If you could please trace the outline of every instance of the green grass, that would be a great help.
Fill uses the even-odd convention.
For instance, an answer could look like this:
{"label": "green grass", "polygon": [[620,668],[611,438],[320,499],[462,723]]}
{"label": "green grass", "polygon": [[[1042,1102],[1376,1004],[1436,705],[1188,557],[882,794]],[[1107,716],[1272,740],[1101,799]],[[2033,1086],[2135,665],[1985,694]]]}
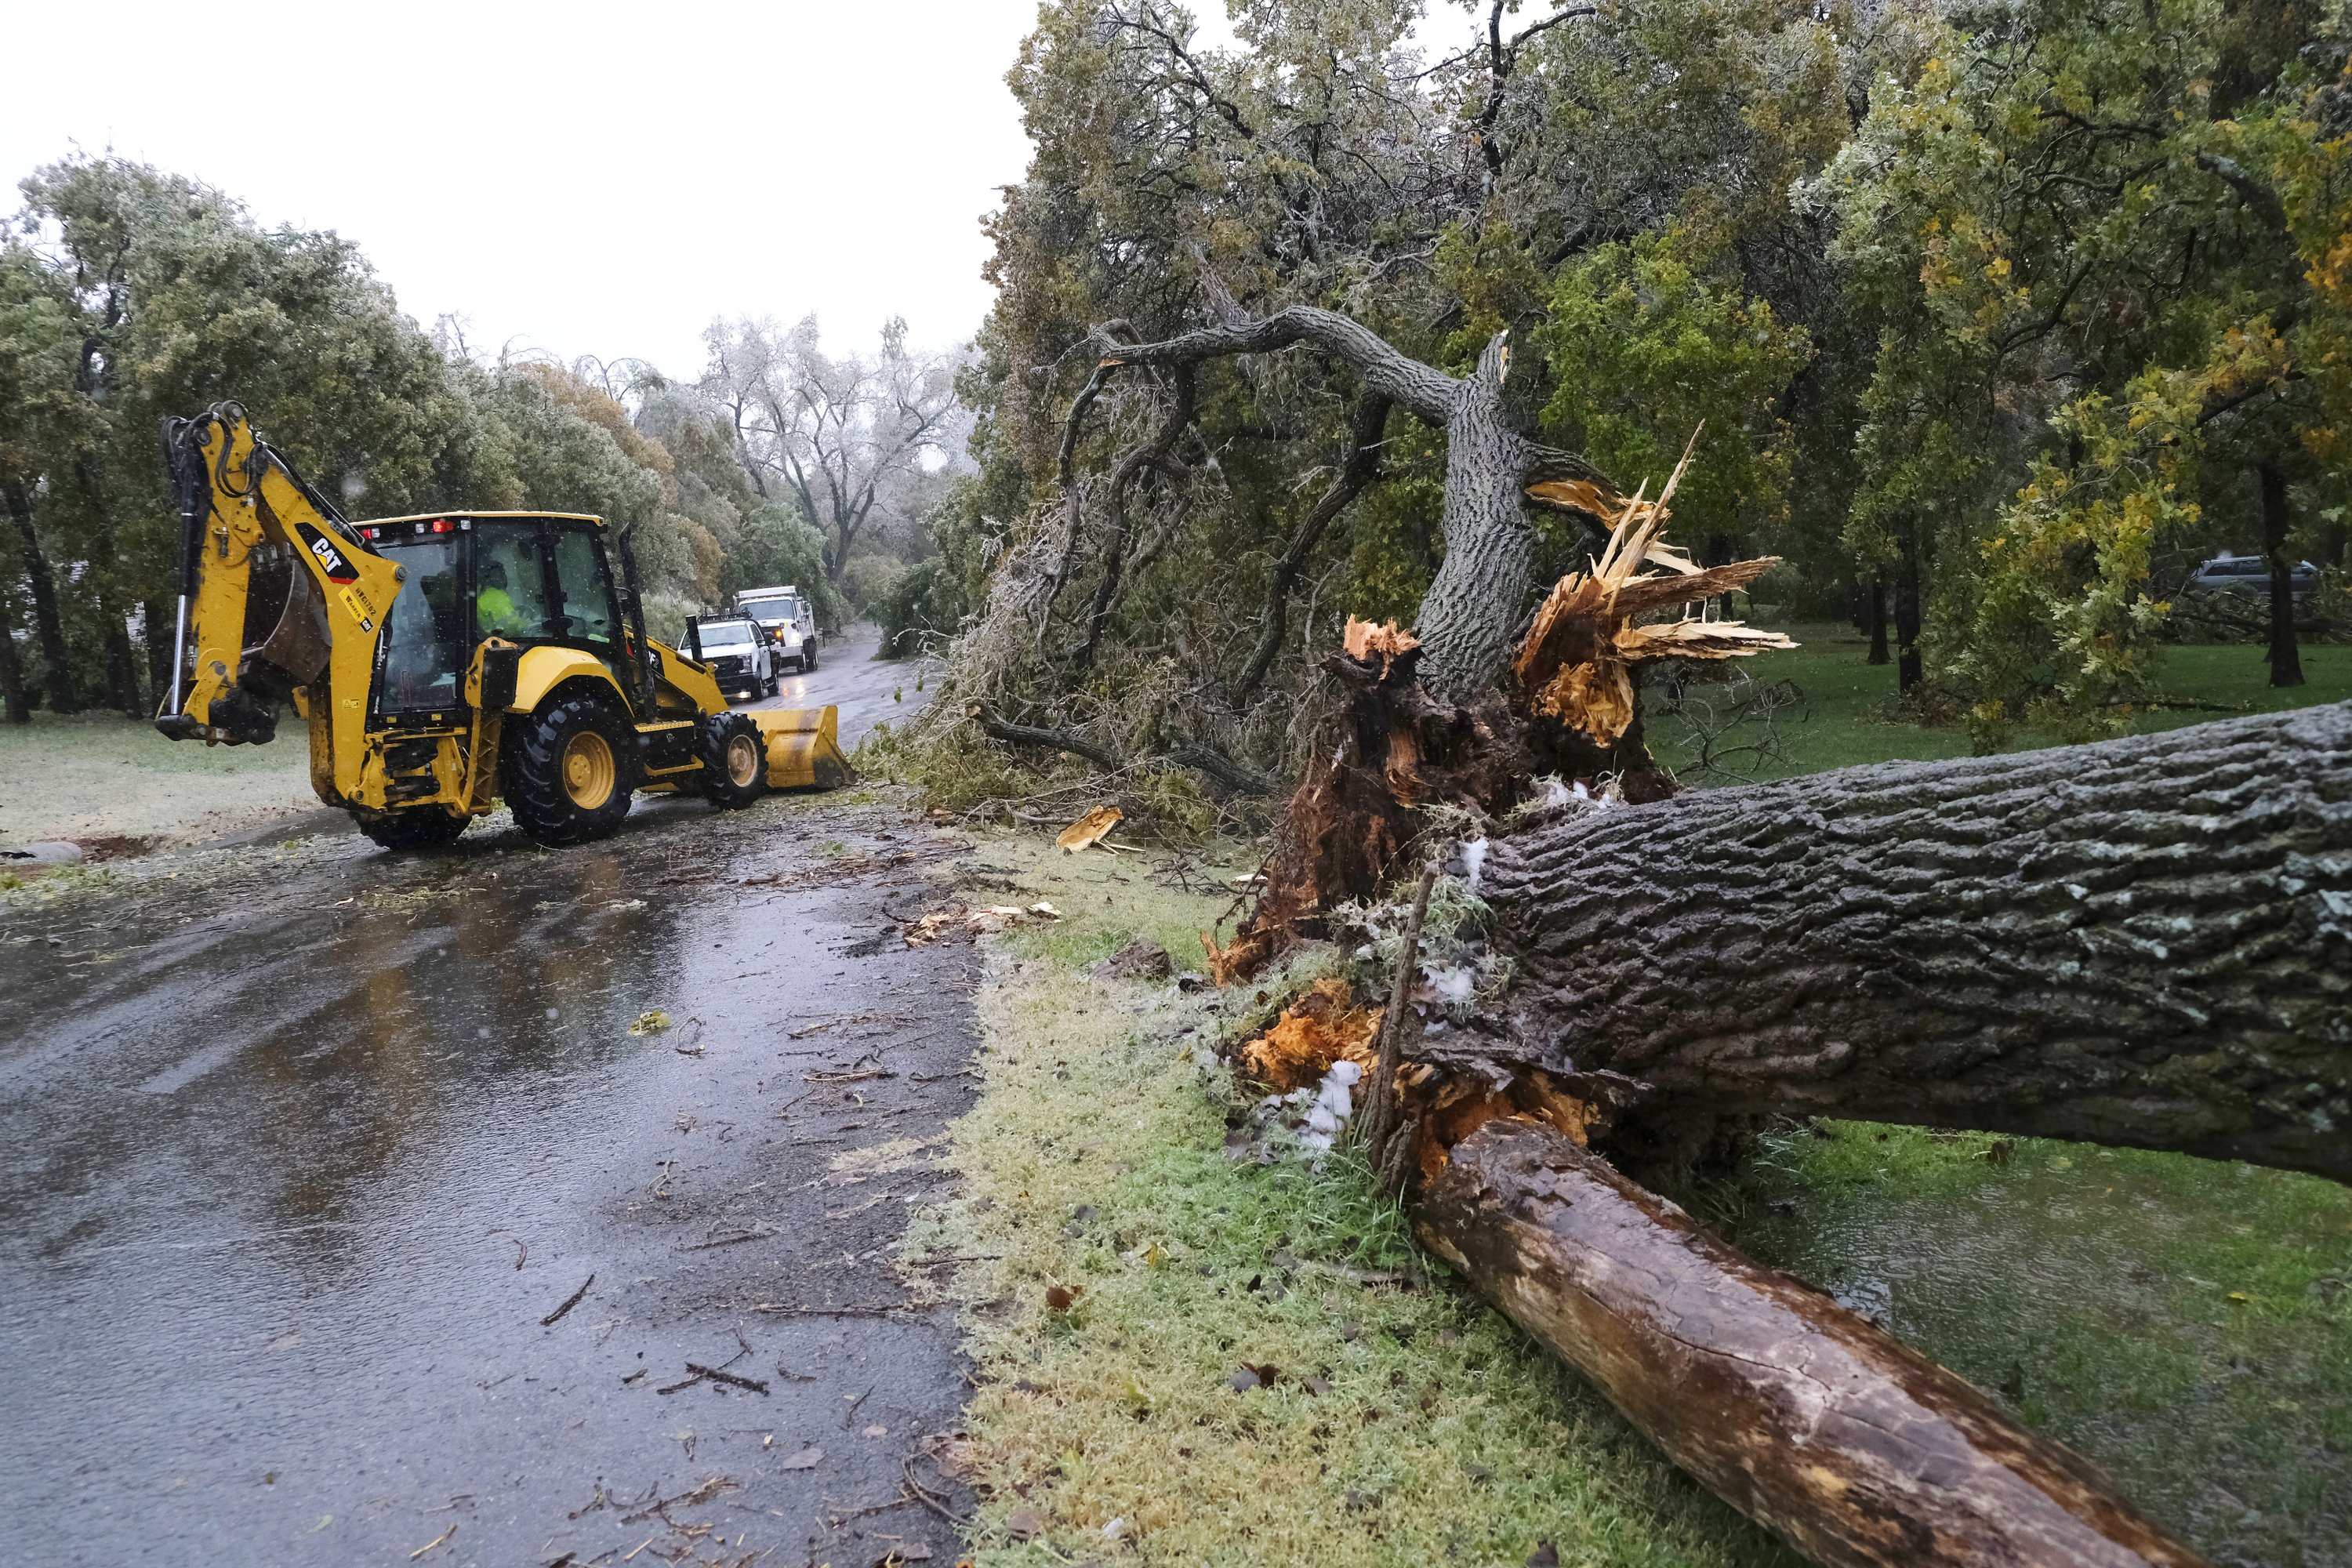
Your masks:
{"label": "green grass", "polygon": [[2352,1562],[2352,1190],[2314,1177],[2143,1152],[1852,1123],[1770,1136],[1738,1183],[1696,1199],[1753,1251],[1878,1317],[1901,1337],[2001,1398],[2021,1419],[2095,1458],[2142,1510],[2215,1558],[2294,1568]]}
{"label": "green grass", "polygon": [[[1972,745],[1964,724],[1927,726],[1897,716],[1895,668],[1867,663],[1867,638],[1844,624],[1781,625],[1760,614],[1759,622],[1787,631],[1801,646],[1744,660],[1744,668],[1760,682],[1792,679],[1806,698],[1805,716],[1780,724],[1789,758],[1787,765],[1767,769],[1761,776],[1784,777],[1832,768],[1895,760],[1934,760],[1969,755]],[[2314,644],[2301,648],[2305,686],[2283,689],[2271,689],[2262,647],[2245,645],[2174,645],[2162,650],[2157,676],[2166,701],[2228,709],[2159,707],[2134,715],[2132,732],[2158,731],[2230,716],[2352,699],[2352,645]],[[1652,721],[1651,738],[1663,759],[1680,772],[1688,769],[1694,753],[1680,725],[1670,718]],[[2027,730],[2018,733],[2010,749],[2023,750],[2060,743],[2055,736]],[[1699,777],[1700,784],[1731,781]]]}
{"label": "green grass", "polygon": [[309,779],[309,744],[301,723],[289,715],[275,742],[260,746],[214,746],[166,740],[148,723],[109,713],[60,717],[40,710],[28,726],[0,726],[0,846],[61,838],[126,837],[185,843],[320,807]]}
{"label": "green grass", "polygon": [[[1570,1564],[1780,1564],[1796,1560],[1676,1472],[1561,1365],[1454,1282],[1424,1274],[1399,1215],[1357,1162],[1338,1154],[1320,1168],[1228,1158],[1227,1118],[1244,1103],[1211,1050],[1221,1013],[1255,1005],[1255,992],[1225,998],[1088,981],[1086,968],[1140,931],[1182,955],[1228,900],[1168,888],[1141,858],[1062,857],[1036,839],[983,839],[984,872],[966,897],[1052,900],[1066,916],[1059,925],[1021,927],[992,942],[982,997],[983,1092],[945,1161],[962,1173],[962,1197],[919,1223],[905,1255],[911,1280],[938,1279],[928,1260],[966,1259],[950,1291],[962,1304],[979,1385],[966,1420],[985,1500],[971,1542],[982,1568],[1122,1559],[1174,1564],[1521,1563],[1545,1541]],[[1230,1380],[1244,1363],[1276,1368],[1274,1385],[1236,1392]],[[1364,1270],[1405,1271],[1406,1283],[1360,1280]],[[1012,1526],[1024,1509],[1040,1533],[1022,1542]],[[1064,1311],[1046,1296],[1055,1287],[1076,1293]]]}

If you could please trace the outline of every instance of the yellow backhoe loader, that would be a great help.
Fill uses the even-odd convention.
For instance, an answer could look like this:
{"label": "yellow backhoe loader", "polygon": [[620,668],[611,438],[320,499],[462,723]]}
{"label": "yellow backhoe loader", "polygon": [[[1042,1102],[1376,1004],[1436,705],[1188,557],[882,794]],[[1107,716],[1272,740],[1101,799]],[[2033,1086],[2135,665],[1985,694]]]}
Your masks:
{"label": "yellow backhoe loader", "polygon": [[226,402],[192,419],[166,421],[163,434],[182,521],[179,607],[171,689],[155,724],[167,737],[230,744],[270,742],[284,701],[309,725],[312,784],[322,802],[348,810],[369,838],[391,849],[446,845],[502,797],[524,833],[545,846],[583,843],[616,830],[635,790],[695,792],[721,807],[745,806],[769,787],[836,788],[851,778],[837,740],[835,709],[731,712],[697,648],[681,651],[648,637],[629,541],[592,515],[462,511],[350,522],[250,426],[240,405]]}

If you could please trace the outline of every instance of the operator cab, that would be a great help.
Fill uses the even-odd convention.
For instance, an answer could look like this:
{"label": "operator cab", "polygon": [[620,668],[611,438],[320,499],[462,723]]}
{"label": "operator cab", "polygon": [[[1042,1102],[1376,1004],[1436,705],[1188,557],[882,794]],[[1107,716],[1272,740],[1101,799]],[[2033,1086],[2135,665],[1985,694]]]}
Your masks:
{"label": "operator cab", "polygon": [[625,691],[639,689],[634,664],[644,639],[631,637],[605,548],[603,520],[582,514],[475,512],[377,520],[358,523],[355,529],[377,552],[406,570],[406,579],[387,613],[373,689],[373,709],[388,724],[437,727],[455,721],[462,708],[466,673],[478,643],[491,636],[526,646],[552,645],[583,648],[606,664]]}

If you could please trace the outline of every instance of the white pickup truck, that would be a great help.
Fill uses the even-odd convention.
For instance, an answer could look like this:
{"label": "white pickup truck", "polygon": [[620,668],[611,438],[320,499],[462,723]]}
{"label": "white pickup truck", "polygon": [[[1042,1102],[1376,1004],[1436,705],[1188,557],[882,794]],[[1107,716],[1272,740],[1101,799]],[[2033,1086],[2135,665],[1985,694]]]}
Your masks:
{"label": "white pickup truck", "polygon": [[812,604],[793,584],[737,591],[735,597],[737,610],[758,624],[775,645],[774,658],[781,663],[788,663],[803,673],[817,668],[819,642]]}

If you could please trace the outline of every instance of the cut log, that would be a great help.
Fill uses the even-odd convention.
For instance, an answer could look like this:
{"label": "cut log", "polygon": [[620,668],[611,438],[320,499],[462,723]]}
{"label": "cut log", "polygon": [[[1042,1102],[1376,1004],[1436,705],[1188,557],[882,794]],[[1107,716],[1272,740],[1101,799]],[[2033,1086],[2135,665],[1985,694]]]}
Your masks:
{"label": "cut log", "polygon": [[1758,786],[1685,794],[1668,803],[1538,818],[1498,838],[1486,859],[1486,893],[1518,972],[1499,1041],[1455,1038],[1440,1065],[1460,1069],[1483,1050],[1490,1080],[1539,1070],[1560,1081],[1605,1078],[1625,1090],[1612,1148],[1641,1162],[1643,1141],[1684,1142],[1713,1117],[1814,1113],[2065,1138],[2238,1159],[2352,1180],[2352,703],[2337,704],[2091,745],[1968,761],[1873,765]]}
{"label": "cut log", "polygon": [[2018,1428],[1972,1386],[1802,1284],[1756,1264],[1557,1131],[1525,1120],[1491,1121],[1460,1144],[1414,1208],[1418,1235],[1500,1309],[1591,1381],[1639,1431],[1716,1493],[1830,1568],[2143,1568],[2202,1563],[2137,1516],[2087,1464],[2059,1446]]}

